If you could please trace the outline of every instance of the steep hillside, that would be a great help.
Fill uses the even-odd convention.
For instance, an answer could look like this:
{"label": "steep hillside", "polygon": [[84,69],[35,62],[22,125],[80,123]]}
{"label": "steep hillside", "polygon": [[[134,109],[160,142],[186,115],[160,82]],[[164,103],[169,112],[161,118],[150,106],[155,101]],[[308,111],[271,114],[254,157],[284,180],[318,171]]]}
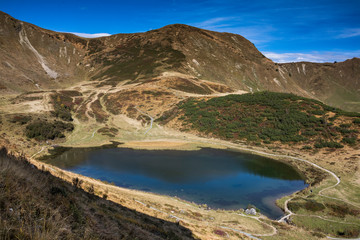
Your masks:
{"label": "steep hillside", "polygon": [[337,63],[313,63],[305,62],[280,64],[279,66],[285,73],[294,78],[300,87],[314,96],[319,99],[330,105],[345,109],[349,111],[360,111],[360,104],[359,100],[360,88],[360,58],[354,58],[352,59]]}
{"label": "steep hillside", "polygon": [[118,239],[193,239],[191,231],[177,224],[151,217],[106,200],[106,194],[103,199],[94,195],[98,191],[92,186],[88,186],[88,193],[78,188],[83,183],[78,179],[73,180],[74,187],[48,173],[37,169],[21,157],[17,158],[7,154],[6,149],[0,149],[0,239]]}
{"label": "steep hillside", "polygon": [[347,110],[360,111],[359,71],[360,67],[359,60],[355,58],[341,63],[299,63],[277,64],[268,59],[260,53],[252,43],[241,36],[235,34],[214,32],[180,24],[169,25],[159,29],[143,33],[127,34],[118,34],[107,37],[92,39],[86,39],[69,34],[50,31],[17,20],[4,13],[0,13],[0,92],[19,92],[33,90],[56,88],[63,88],[75,83],[89,80],[96,81],[113,86],[125,81],[134,83],[145,81],[165,74],[169,75],[181,73],[191,78],[206,80],[223,84],[231,88],[250,92],[263,91],[288,92],[303,96],[317,99],[334,106],[343,108]]}
{"label": "steep hillside", "polygon": [[277,66],[258,51],[253,44],[241,36],[235,34],[214,32],[180,24],[175,24],[144,33],[130,34],[119,34],[104,38],[89,40],[89,57],[86,63],[96,68],[96,74],[92,74],[92,79],[103,79],[109,81],[133,80],[137,81],[156,76],[168,71],[173,71],[187,74],[200,79],[205,79],[224,84],[231,87],[248,91],[270,90],[275,91],[288,91],[301,92],[301,90],[292,79],[283,79],[278,71]]}
{"label": "steep hillside", "polygon": [[84,47],[87,41],[73,35],[69,34],[58,33],[40,28],[32,24],[21,22],[2,12],[0,12],[0,89],[3,93],[8,92],[20,92],[32,90],[37,90],[53,88],[63,88],[77,81],[85,80],[86,72],[79,64],[85,53]]}

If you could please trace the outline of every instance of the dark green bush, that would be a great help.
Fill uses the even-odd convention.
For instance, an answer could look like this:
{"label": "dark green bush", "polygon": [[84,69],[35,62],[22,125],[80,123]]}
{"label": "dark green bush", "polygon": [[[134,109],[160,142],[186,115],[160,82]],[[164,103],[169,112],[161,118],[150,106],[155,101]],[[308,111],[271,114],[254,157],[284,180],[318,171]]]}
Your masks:
{"label": "dark green bush", "polygon": [[[278,141],[285,143],[290,143],[305,142],[310,145],[313,136],[317,136],[321,141],[315,144],[317,148],[327,147],[336,148],[344,147],[335,141],[331,136],[337,136],[339,132],[345,137],[354,137],[358,131],[347,128],[347,124],[341,127],[334,127],[327,118],[328,111],[336,112],[336,117],[343,116],[345,112],[335,108],[329,107],[318,101],[301,97],[291,94],[285,93],[257,92],[257,93],[238,95],[229,95],[222,97],[212,98],[208,100],[201,100],[189,99],[178,104],[179,113],[184,115],[179,120],[183,121],[183,127],[196,129],[205,134],[211,133],[218,137],[230,140],[236,140],[240,139],[255,142],[262,140],[264,143]],[[322,115],[321,119],[315,116],[315,115]]]}
{"label": "dark green bush", "polygon": [[355,137],[344,137],[342,140],[342,142],[350,145],[354,145],[356,142],[357,138]]}
{"label": "dark green bush", "polygon": [[312,114],[317,115],[321,115],[325,114],[325,112],[321,110],[315,110],[311,111]]}
{"label": "dark green bush", "polygon": [[27,115],[16,115],[14,116],[10,119],[11,124],[12,123],[18,123],[22,125],[26,124],[27,123],[32,120],[32,117]]}
{"label": "dark green bush", "polygon": [[320,141],[316,143],[315,143],[314,147],[317,148],[322,148],[326,147],[331,148],[341,148],[345,147],[341,144],[337,142],[329,141],[329,142],[321,140],[322,141]]}
{"label": "dark green bush", "polygon": [[353,121],[354,124],[360,124],[360,118],[355,118]]}
{"label": "dark green bush", "polygon": [[65,121],[71,121],[73,120],[72,117],[70,109],[68,107],[64,106],[63,107],[59,106],[60,107],[55,108],[53,112],[53,115],[56,117],[61,119]]}
{"label": "dark green bush", "polygon": [[301,148],[304,150],[308,150],[312,149],[312,147],[308,145],[305,146]]}
{"label": "dark green bush", "polygon": [[318,202],[314,200],[306,200],[305,206],[306,210],[314,212],[316,211],[320,211],[325,209],[325,206],[321,203]]}
{"label": "dark green bush", "polygon": [[65,137],[64,132],[67,131],[72,131],[74,128],[73,124],[69,123],[65,123],[61,121],[48,122],[46,121],[39,120],[31,123],[26,126],[25,133],[28,138],[34,138],[38,140],[48,140],[46,139],[52,140],[56,138],[61,138]]}
{"label": "dark green bush", "polygon": [[302,135],[307,136],[314,136],[318,134],[317,132],[310,129],[311,130],[304,131],[302,134]]}
{"label": "dark green bush", "polygon": [[66,95],[54,94],[52,97],[52,102],[54,109],[53,113],[52,111],[53,116],[54,116],[61,119],[65,121],[73,121],[71,113],[72,107],[73,105],[72,98]]}

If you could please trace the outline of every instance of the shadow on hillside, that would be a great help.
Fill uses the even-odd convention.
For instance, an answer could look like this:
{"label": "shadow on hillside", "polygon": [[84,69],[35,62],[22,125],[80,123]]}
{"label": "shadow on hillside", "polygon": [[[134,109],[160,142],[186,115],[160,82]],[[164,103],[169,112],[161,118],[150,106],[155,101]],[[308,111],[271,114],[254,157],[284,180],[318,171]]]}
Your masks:
{"label": "shadow on hillside", "polygon": [[38,169],[27,161],[25,157],[16,157],[8,153],[3,147],[0,152],[0,239],[195,239],[190,230],[178,224],[153,217],[138,212],[86,192],[44,171]]}

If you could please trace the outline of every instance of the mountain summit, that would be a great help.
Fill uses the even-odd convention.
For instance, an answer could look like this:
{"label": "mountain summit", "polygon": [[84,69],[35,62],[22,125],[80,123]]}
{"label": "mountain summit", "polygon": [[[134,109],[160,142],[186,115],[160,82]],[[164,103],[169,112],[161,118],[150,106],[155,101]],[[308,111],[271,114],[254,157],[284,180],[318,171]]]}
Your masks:
{"label": "mountain summit", "polygon": [[159,29],[142,33],[128,34],[118,34],[105,37],[90,39],[80,37],[67,33],[60,33],[43,29],[34,25],[17,20],[0,11],[0,90],[5,93],[17,93],[31,90],[52,89],[58,89],[70,86],[77,82],[88,81],[98,81],[102,84],[115,85],[123,81],[134,82],[142,82],[166,74],[182,74],[189,77],[223,84],[234,89],[252,92],[267,90],[281,92],[288,92],[307,97],[318,99],[331,105],[349,110],[360,111],[360,59],[356,58],[339,63],[311,63],[307,62],[279,64],[275,63],[261,54],[251,42],[239,35],[209,31],[181,24],[169,25]]}

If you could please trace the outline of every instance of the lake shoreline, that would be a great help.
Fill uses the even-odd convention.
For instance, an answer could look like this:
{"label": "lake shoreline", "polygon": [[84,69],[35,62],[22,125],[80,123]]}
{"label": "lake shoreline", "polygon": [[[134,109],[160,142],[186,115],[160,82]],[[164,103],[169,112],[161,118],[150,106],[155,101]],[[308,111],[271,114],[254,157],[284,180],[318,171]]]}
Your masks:
{"label": "lake shoreline", "polygon": [[[190,211],[201,215],[205,214],[212,219],[216,216],[220,219],[236,219],[235,222],[242,222],[241,231],[261,234],[271,231],[266,227],[262,221],[252,221],[251,217],[243,215],[242,211],[209,210],[205,207],[173,197],[113,186],[108,183],[104,183],[98,180],[90,178],[54,167],[48,165],[36,160],[31,161],[40,169],[45,169],[54,175],[70,182],[75,178],[83,180],[85,184],[82,188],[86,190],[87,185],[96,186],[95,194],[101,196],[105,193],[109,200],[141,212],[168,220],[180,221],[182,225],[190,228],[200,238],[209,234],[210,229],[215,229],[220,223],[211,222],[204,225],[197,220],[179,217],[167,209],[160,210],[153,206],[166,205],[171,205],[179,209],[191,209]],[[166,146],[166,149],[196,150],[200,147],[210,147],[220,149],[232,148],[240,151],[257,155],[263,156],[287,163],[307,176],[307,172],[297,165],[299,162],[288,160],[290,153],[284,149],[276,154],[282,156],[272,156],[274,150],[267,149],[263,147],[250,146],[243,144],[237,144],[217,139],[208,139],[197,137],[184,141],[176,139],[169,139],[137,141],[123,141],[123,143],[117,147],[126,147],[133,146],[134,149],[144,149],[144,141],[147,150],[151,144],[151,149],[164,149],[161,142],[171,142],[172,147]],[[276,205],[284,210],[283,203],[286,199],[299,193],[295,192],[290,196],[286,196],[276,201]],[[238,229],[238,225],[221,222],[222,226]],[[205,234],[198,231],[200,225],[209,233]],[[316,161],[314,157],[299,155],[306,159],[312,159],[312,161]],[[273,221],[265,216],[260,214],[260,217]],[[86,147],[90,147],[94,145],[88,144],[87,143]],[[173,142],[177,142],[177,146],[174,146]],[[85,146],[75,146],[79,148]],[[99,148],[99,145],[94,146]]]}
{"label": "lake shoreline", "polygon": [[[288,164],[265,157],[243,152],[232,148],[219,149],[206,146],[198,147],[198,151],[171,150],[167,149],[158,150],[140,149],[129,148],[126,144],[121,144],[120,147],[111,147],[107,146],[91,148],[67,148],[61,155],[52,157],[48,156],[44,162],[69,171],[113,183],[117,186],[171,196],[177,196],[185,200],[192,201],[200,205],[205,204],[214,209],[231,210],[243,209],[250,204],[260,209],[262,213],[272,219],[280,218],[283,213],[275,204],[275,199],[272,204],[262,201],[266,198],[274,199],[274,194],[283,196],[287,193],[301,190],[307,187],[304,177]],[[57,151],[49,150],[56,153]]]}

